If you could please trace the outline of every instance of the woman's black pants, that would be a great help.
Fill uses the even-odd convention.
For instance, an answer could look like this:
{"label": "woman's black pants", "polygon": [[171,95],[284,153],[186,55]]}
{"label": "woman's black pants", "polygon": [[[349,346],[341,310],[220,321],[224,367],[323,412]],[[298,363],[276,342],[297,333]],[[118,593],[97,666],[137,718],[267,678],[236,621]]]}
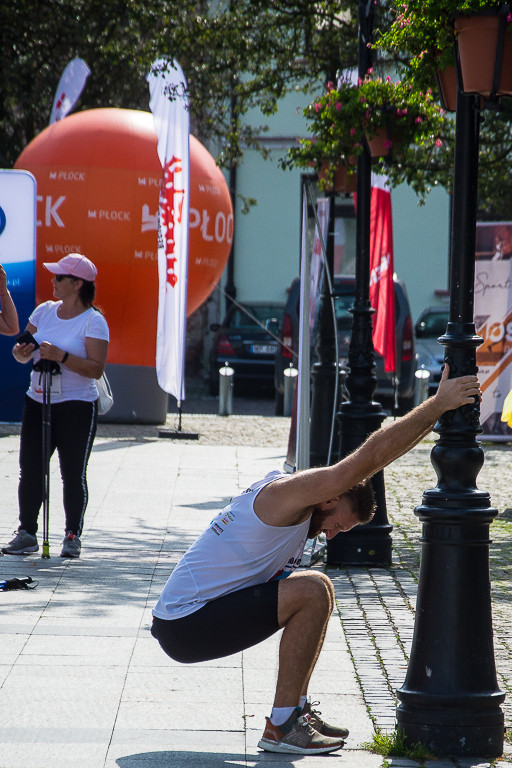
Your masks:
{"label": "woman's black pants", "polygon": [[[63,485],[63,502],[65,513],[65,531],[80,536],[82,531],[84,516],[88,500],[88,492],[86,474],[88,461],[96,432],[97,420],[97,402],[87,402],[75,400],[51,405],[51,427],[50,456],[57,448]],[[20,478],[18,490],[20,528],[24,528],[29,534],[36,535],[38,525],[37,521],[43,497],[42,405],[26,395],[22,422],[19,459],[20,467]]]}

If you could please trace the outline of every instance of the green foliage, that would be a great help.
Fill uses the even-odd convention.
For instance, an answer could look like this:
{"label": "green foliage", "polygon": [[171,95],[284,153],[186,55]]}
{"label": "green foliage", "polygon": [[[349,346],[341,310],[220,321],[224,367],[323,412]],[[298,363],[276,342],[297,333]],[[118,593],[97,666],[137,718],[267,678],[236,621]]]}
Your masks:
{"label": "green foliage", "polygon": [[391,733],[384,733],[378,728],[374,731],[372,742],[363,744],[363,748],[367,749],[373,753],[389,757],[407,757],[422,762],[433,756],[422,743],[408,744],[403,731],[394,731]]}
{"label": "green foliage", "polygon": [[202,141],[209,141],[224,167],[238,161],[247,145],[260,148],[264,126],[241,119],[253,109],[262,117],[275,114],[279,100],[291,89],[307,90],[311,84],[334,77],[341,61],[353,66],[357,58],[357,28],[355,0],[241,0],[226,2],[203,0],[111,0],[53,0],[48,5],[36,0],[20,0],[0,4],[0,164],[9,168],[27,143],[48,124],[54,93],[62,71],[71,58],[81,56],[92,70],[78,108],[106,107],[110,106],[148,110],[149,98],[146,77],[152,62],[161,57],[178,60],[183,69],[189,85],[192,132]]}
{"label": "green foliage", "polygon": [[54,0],[47,4],[34,0],[16,0],[16,3],[0,3],[0,135],[0,163],[2,167],[10,167],[26,144],[48,124],[56,88],[61,74],[69,60],[77,56],[82,57],[92,70],[81,101],[81,108],[115,106],[148,109],[147,85],[145,79],[150,61],[155,52],[153,40],[158,24],[155,3],[150,8],[138,0],[128,3],[121,0],[111,0],[107,3],[96,0]]}
{"label": "green foliage", "polygon": [[[467,14],[498,6],[487,0],[388,0],[386,4],[385,22],[375,33],[375,48],[381,56],[392,57],[403,82],[410,83],[414,89],[424,92],[436,87],[436,71],[454,65],[454,46],[452,17],[456,12]],[[504,99],[499,112],[483,110],[481,116],[479,172],[479,217],[485,219],[510,219],[512,211],[512,178],[510,172],[510,160],[512,149],[511,116],[510,99]],[[406,181],[412,185],[422,201],[425,193],[431,186],[442,185],[450,193],[453,181],[453,163],[455,140],[455,115],[450,119],[446,119],[441,136],[442,144],[434,153],[427,147],[409,147],[403,161],[389,168],[394,184]]]}
{"label": "green foliage", "polygon": [[[281,97],[293,91],[313,96],[323,84],[337,81],[338,71],[357,67],[357,0],[179,0],[62,0],[53,0],[45,5],[38,0],[20,0],[0,3],[0,166],[10,168],[29,141],[47,126],[55,91],[61,74],[70,59],[80,55],[92,69],[77,109],[116,107],[149,110],[149,94],[146,77],[155,58],[177,59],[188,81],[192,132],[210,148],[224,168],[238,163],[247,147],[267,153],[264,140],[266,118],[276,113]],[[450,32],[449,16],[455,3],[466,10],[486,0],[424,0],[382,0],[375,9],[380,57],[392,56],[402,70],[399,77],[424,94],[435,85],[433,62],[435,50],[443,48],[441,30]],[[512,175],[509,171],[511,144],[508,115],[486,115],[482,132],[479,187],[485,215],[501,217],[499,210],[512,211]],[[407,180],[421,197],[433,185],[442,184],[450,191],[453,175],[453,121],[446,118],[441,132],[442,147],[437,147],[430,141],[411,144],[386,170],[395,184]],[[319,156],[308,137],[311,156],[304,166],[316,165]],[[449,47],[443,47],[449,59]]]}

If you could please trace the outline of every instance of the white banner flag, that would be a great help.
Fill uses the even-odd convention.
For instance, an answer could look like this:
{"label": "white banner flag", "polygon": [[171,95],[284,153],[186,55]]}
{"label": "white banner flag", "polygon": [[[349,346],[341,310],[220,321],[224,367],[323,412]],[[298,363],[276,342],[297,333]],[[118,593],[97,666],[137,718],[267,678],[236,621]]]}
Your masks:
{"label": "white banner flag", "polygon": [[64,71],[59,82],[56,92],[50,119],[50,125],[66,116],[73,108],[80,96],[90,73],[90,70],[86,63],[80,58],[75,58],[69,62]]}
{"label": "white banner flag", "polygon": [[188,253],[189,199],[189,117],[185,78],[178,64],[157,60],[153,65],[148,78],[150,93],[150,108],[152,112],[158,141],[158,153],[163,172],[160,196],[158,250],[159,294],[156,363],[158,383],[163,390],[174,395],[179,403],[185,399],[184,378]]}

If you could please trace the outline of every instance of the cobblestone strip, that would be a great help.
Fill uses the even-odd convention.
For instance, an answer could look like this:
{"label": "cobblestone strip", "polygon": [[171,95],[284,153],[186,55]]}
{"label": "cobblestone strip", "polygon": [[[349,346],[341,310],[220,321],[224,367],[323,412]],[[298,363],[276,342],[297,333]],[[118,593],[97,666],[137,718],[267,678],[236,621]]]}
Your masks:
{"label": "cobblestone strip", "polygon": [[352,658],[355,670],[369,714],[375,726],[384,731],[391,731],[395,728],[396,690],[404,681],[412,637],[414,617],[412,603],[415,598],[415,581],[412,575],[400,572],[400,581],[393,570],[350,568],[327,571],[334,584],[338,610]]}
{"label": "cobblestone strip", "polygon": [[[384,731],[393,730],[395,725],[395,712],[397,704],[396,690],[403,684],[411,649],[414,626],[414,611],[417,589],[417,580],[415,575],[400,569],[347,568],[327,571],[334,585],[338,612],[348,644],[358,681],[370,716],[375,726]],[[512,722],[512,641],[501,616],[496,616],[494,638],[498,685],[506,695],[503,707],[506,725],[509,729]]]}

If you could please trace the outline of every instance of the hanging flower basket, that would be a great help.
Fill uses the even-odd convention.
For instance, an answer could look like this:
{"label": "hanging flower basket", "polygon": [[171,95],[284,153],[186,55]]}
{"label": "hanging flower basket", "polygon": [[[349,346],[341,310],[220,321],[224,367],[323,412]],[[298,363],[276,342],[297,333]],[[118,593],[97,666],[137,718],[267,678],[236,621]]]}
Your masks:
{"label": "hanging flower basket", "polygon": [[[502,6],[498,9],[490,9],[471,16],[459,16],[454,19],[454,24],[459,53],[463,90],[467,93],[479,93],[487,99],[502,96],[512,96],[512,27],[509,6]],[[502,59],[501,67],[495,82],[495,69],[497,57],[501,55]]]}
{"label": "hanging flower basket", "polygon": [[454,65],[450,65],[440,69],[436,69],[436,76],[440,97],[441,105],[445,111],[456,112],[457,94],[458,89],[456,69]]}
{"label": "hanging flower basket", "polygon": [[319,187],[328,190],[334,182],[335,173],[339,164],[346,167],[356,162],[358,156],[362,151],[365,140],[369,143],[377,167],[392,160],[401,160],[405,151],[412,147],[431,147],[434,152],[441,142],[440,135],[443,122],[443,112],[433,100],[432,94],[415,91],[407,83],[374,77],[371,71],[368,76],[356,83],[341,80],[336,87],[331,83],[325,94],[318,98],[304,110],[311,132],[311,137],[298,139],[297,146],[291,147],[281,163],[284,168],[301,167],[320,172]]}
{"label": "hanging flower basket", "polygon": [[357,85],[342,79],[336,87],[330,82],[325,93],[304,109],[304,115],[308,121],[311,137],[298,139],[297,145],[289,149],[286,157],[281,162],[282,167],[289,168],[296,166],[319,172],[319,186],[323,189],[331,188],[337,167],[356,166],[357,157],[362,151],[363,132],[361,126],[362,105]]}
{"label": "hanging flower basket", "polygon": [[392,124],[378,129],[372,135],[365,134],[370,152],[372,158],[386,158],[391,159],[393,155],[400,151],[402,143],[393,129]]}
{"label": "hanging flower basket", "polygon": [[367,141],[372,157],[386,161],[400,159],[401,154],[410,146],[417,145],[435,144],[441,127],[442,119],[442,110],[434,102],[430,91],[425,94],[414,91],[406,82],[392,82],[389,77],[385,80],[368,76],[360,85],[360,91],[365,111],[363,125]]}
{"label": "hanging flower basket", "polygon": [[318,173],[319,181],[319,186],[326,191],[333,191],[339,193],[352,193],[356,191],[356,173],[350,166],[343,162],[339,163],[333,168],[331,163],[326,162],[322,164]]}

